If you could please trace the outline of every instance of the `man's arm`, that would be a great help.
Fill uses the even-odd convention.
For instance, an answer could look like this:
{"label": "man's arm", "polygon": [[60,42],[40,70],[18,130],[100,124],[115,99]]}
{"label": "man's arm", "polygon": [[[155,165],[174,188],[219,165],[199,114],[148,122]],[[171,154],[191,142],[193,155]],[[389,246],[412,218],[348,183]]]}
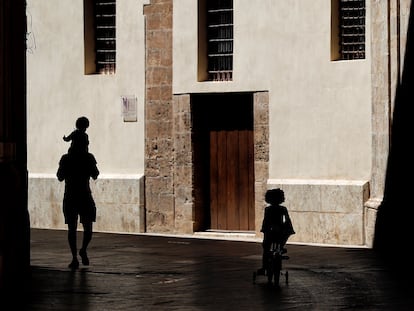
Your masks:
{"label": "man's arm", "polygon": [[91,176],[95,181],[99,175],[99,171],[96,165],[94,165]]}
{"label": "man's arm", "polygon": [[58,169],[57,174],[56,174],[59,181],[63,181],[64,180],[66,176],[66,171],[65,158],[63,155],[60,161],[59,160],[59,165]]}
{"label": "man's arm", "polygon": [[97,167],[97,163],[95,157],[91,154],[90,153],[91,167],[90,176],[95,180],[96,180],[100,173]]}

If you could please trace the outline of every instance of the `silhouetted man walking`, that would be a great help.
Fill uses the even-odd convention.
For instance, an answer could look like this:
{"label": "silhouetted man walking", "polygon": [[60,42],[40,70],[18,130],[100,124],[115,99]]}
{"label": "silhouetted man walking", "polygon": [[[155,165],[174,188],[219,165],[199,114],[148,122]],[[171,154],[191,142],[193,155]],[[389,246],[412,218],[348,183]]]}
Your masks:
{"label": "silhouetted man walking", "polygon": [[65,189],[63,201],[63,212],[66,223],[68,227],[68,240],[72,255],[72,261],[68,268],[75,269],[79,267],[79,262],[77,258],[77,227],[79,218],[84,228],[82,246],[79,252],[83,265],[89,265],[89,259],[87,255],[87,248],[92,238],[92,225],[96,220],[96,208],[90,187],[90,178],[97,179],[99,172],[95,158],[90,152],[73,151],[69,150],[69,152],[61,157],[57,174],[58,181],[65,181]]}

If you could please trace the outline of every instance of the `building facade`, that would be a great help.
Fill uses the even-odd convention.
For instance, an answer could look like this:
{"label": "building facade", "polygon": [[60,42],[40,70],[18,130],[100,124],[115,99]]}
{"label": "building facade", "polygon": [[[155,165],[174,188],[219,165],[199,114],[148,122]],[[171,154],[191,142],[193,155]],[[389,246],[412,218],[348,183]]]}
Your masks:
{"label": "building facade", "polygon": [[395,90],[401,76],[411,0],[372,1],[328,0],[219,0],[64,0],[58,1],[28,0],[27,95],[29,195],[28,203],[32,228],[65,229],[61,208],[64,187],[55,176],[60,157],[69,146],[61,138],[73,129],[76,118],[82,115],[89,117],[89,150],[96,156],[101,175],[91,186],[99,210],[94,230],[105,232],[191,234],[209,231],[219,233],[249,233],[260,238],[265,190],[275,187],[283,188],[296,233],[289,241],[301,243],[372,246],[377,211],[383,197]]}

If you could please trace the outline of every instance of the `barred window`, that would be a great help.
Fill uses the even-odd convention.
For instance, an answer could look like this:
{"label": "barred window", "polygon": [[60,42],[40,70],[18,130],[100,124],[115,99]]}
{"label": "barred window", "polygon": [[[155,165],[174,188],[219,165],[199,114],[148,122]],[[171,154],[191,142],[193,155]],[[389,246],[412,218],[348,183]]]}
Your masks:
{"label": "barred window", "polygon": [[207,0],[207,14],[206,18],[207,24],[207,50],[208,62],[207,66],[208,74],[208,80],[213,81],[232,81],[233,59],[233,0]]}
{"label": "barred window", "polygon": [[365,9],[365,0],[341,0],[340,3],[340,27],[341,59],[364,59],[365,57]]}
{"label": "barred window", "polygon": [[85,74],[111,74],[115,73],[116,57],[116,26],[115,22],[116,14],[116,0],[84,0],[84,42]]}
{"label": "barred window", "polygon": [[365,34],[366,30],[365,26],[366,16],[366,7],[365,0],[332,0],[332,45],[331,54],[333,60],[344,60],[365,59]]}
{"label": "barred window", "polygon": [[95,0],[95,52],[96,72],[100,73],[109,74],[115,73],[116,59],[116,0]]}

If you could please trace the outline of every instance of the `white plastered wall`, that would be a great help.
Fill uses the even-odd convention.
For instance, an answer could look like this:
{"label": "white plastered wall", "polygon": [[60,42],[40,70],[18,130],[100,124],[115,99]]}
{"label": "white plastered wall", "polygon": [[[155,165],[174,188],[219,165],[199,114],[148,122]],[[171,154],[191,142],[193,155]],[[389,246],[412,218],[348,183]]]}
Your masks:
{"label": "white plastered wall", "polygon": [[[27,78],[27,112],[29,191],[29,206],[32,227],[63,228],[63,216],[49,216],[61,213],[62,186],[56,179],[56,173],[60,156],[67,151],[69,144],[62,140],[63,135],[67,135],[74,129],[76,119],[80,116],[87,116],[90,122],[90,126],[87,131],[90,142],[89,149],[96,157],[101,174],[96,182],[92,182],[95,200],[98,208],[98,220],[95,228],[110,231],[140,231],[141,197],[139,186],[143,179],[144,163],[144,128],[145,72],[145,30],[143,7],[148,1],[127,0],[117,1],[116,14],[117,49],[116,60],[116,71],[114,75],[84,74],[84,17],[83,0],[27,0],[28,29]],[[137,97],[137,122],[124,122],[121,107],[121,95]],[[125,193],[130,193],[129,197],[125,200]]]}
{"label": "white plastered wall", "polygon": [[[234,45],[233,82],[197,82],[197,14],[197,0],[175,0],[174,5],[174,71],[173,90],[174,94],[189,93],[230,92],[252,92],[265,90],[269,92],[269,174],[268,187],[281,187],[285,189],[288,200],[299,234],[291,239],[301,242],[359,245],[366,244],[363,227],[363,204],[368,198],[371,169],[371,71],[370,48],[370,1],[366,1],[366,58],[362,60],[346,61],[331,61],[331,0],[291,0],[287,1],[267,0],[234,0]],[[308,208],[303,203],[301,196],[311,197],[314,201]],[[350,232],[345,237],[337,233]],[[340,196],[335,202],[335,194]]]}

